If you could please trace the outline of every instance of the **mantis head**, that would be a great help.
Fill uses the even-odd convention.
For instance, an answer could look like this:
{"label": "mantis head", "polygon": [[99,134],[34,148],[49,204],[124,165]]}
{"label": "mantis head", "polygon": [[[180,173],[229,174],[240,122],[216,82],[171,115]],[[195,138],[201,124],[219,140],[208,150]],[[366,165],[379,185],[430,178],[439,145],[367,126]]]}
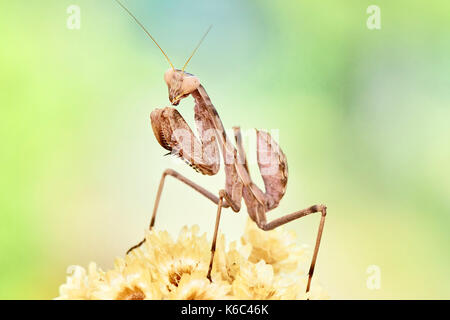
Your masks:
{"label": "mantis head", "polygon": [[169,68],[164,75],[164,79],[168,87],[169,93],[169,99],[172,105],[177,106],[182,99],[185,98],[199,87],[200,83],[199,79],[195,76],[191,74],[187,73],[182,70],[176,70]]}
{"label": "mantis head", "polygon": [[210,26],[186,62],[181,70],[175,69],[171,61],[167,55],[150,33],[134,15],[131,11],[126,8],[119,0],[115,0],[136,22],[151,39],[160,50],[167,60],[171,67],[170,69],[165,72],[164,78],[169,90],[169,99],[172,105],[178,105],[181,99],[185,98],[199,87],[200,83],[198,78],[191,74],[184,72],[185,69],[192,58],[213,26]]}

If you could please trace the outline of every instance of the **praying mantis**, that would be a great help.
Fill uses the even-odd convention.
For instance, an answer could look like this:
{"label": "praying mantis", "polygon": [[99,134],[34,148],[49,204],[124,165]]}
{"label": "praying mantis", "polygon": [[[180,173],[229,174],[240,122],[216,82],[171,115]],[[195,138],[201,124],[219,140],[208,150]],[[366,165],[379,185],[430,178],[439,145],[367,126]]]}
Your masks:
{"label": "praying mantis", "polygon": [[[157,192],[149,229],[154,227],[158,208],[166,177],[171,176],[187,185],[217,205],[216,219],[213,238],[211,246],[211,254],[207,278],[211,281],[211,276],[222,208],[230,208],[235,212],[240,212],[243,198],[249,215],[261,230],[267,231],[271,230],[294,220],[316,213],[321,213],[321,217],[314,250],[309,270],[306,292],[309,292],[322,236],[327,210],[326,205],[314,205],[268,222],[266,214],[277,207],[286,191],[288,176],[287,158],[268,132],[256,130],[257,140],[257,160],[265,188],[265,193],[253,182],[250,176],[245,152],[243,147],[241,131],[239,127],[233,127],[235,146],[230,140],[227,135],[218,113],[205,89],[201,84],[199,78],[185,71],[186,66],[194,55],[211,28],[211,26],[205,34],[181,70],[175,68],[167,55],[153,37],[141,23],[119,0],[115,0],[137,23],[158,47],[169,63],[170,67],[164,74],[164,79],[168,87],[169,95],[169,100],[172,106],[178,106],[182,99],[192,96],[195,102],[194,112],[199,138],[197,138],[177,109],[173,107],[167,107],[160,109],[155,109],[150,115],[153,132],[159,144],[170,153],[179,157],[201,174],[211,176],[217,174],[220,168],[220,149],[223,159],[226,178],[225,188],[220,190],[217,195],[209,191],[172,169],[167,169],[163,172]],[[138,244],[129,249],[127,254],[144,243],[145,239]]]}

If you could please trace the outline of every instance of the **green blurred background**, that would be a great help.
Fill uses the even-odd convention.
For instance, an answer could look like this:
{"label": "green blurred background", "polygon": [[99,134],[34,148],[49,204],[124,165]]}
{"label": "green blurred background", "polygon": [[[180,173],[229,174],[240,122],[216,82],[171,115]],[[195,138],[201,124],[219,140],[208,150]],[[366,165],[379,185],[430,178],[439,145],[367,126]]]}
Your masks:
{"label": "green blurred background", "polygon": [[[280,129],[279,141],[289,161],[290,177],[287,193],[279,208],[269,215],[274,218],[316,203],[327,203],[329,212],[316,274],[333,298],[354,299],[405,298],[450,298],[450,194],[450,5],[449,1],[333,1],[160,1],[124,0],[125,4],[145,23],[175,64],[180,68],[210,23],[215,26],[186,70],[200,77],[226,127]],[[223,173],[213,177],[198,176],[193,170],[170,160],[156,141],[150,128],[149,114],[154,108],[168,106],[167,88],[162,76],[168,65],[156,47],[114,1],[63,0],[1,1],[0,100],[1,107],[0,208],[0,299],[46,299],[58,296],[58,286],[65,281],[67,265],[85,265],[94,260],[105,270],[132,245],[140,240],[147,226],[161,172],[169,166],[216,192],[224,185]],[[176,234],[183,225],[196,223],[212,234],[216,207],[181,184],[170,179],[163,197],[157,226]],[[288,229],[297,231],[299,242],[313,245],[319,216],[312,216],[287,225]],[[247,219],[245,209],[238,215],[226,209],[221,228],[230,241],[238,238]],[[381,30],[367,30],[367,6],[374,4],[381,7]],[[67,29],[67,6],[74,4],[81,7],[81,30]],[[368,265],[381,267],[381,289],[372,291],[366,287]],[[186,99],[178,109],[194,128],[192,99]],[[246,148],[253,150],[252,139],[246,139]]]}

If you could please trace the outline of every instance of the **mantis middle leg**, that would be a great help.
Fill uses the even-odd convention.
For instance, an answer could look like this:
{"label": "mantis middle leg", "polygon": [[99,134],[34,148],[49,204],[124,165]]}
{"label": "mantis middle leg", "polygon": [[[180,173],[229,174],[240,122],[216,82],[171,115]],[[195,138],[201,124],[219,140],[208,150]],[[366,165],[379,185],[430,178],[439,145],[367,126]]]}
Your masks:
{"label": "mantis middle leg", "polygon": [[[221,208],[227,208],[230,206],[225,202],[223,202],[223,198],[221,199],[209,191],[185,177],[176,171],[171,169],[166,169],[162,174],[155,201],[151,220],[149,226],[149,231],[153,228],[155,224],[157,212],[159,205],[166,177],[171,176],[180,181],[184,183],[210,200]],[[141,246],[145,242],[145,238],[136,245],[130,248],[127,252],[127,254],[133,250]]]}

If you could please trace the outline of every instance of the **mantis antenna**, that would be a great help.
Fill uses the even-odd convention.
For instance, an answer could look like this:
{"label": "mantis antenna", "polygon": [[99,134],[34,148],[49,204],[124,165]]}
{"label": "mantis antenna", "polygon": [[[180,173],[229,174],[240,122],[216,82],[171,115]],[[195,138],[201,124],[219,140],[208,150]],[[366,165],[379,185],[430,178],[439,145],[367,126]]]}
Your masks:
{"label": "mantis antenna", "polygon": [[144,31],[153,41],[161,51],[167,60],[174,71],[175,71],[175,69],[172,63],[167,55],[157,42],[149,32],[142,24],[133,14],[133,13],[128,10],[119,0],[114,0],[131,16]]}
{"label": "mantis antenna", "polygon": [[212,25],[210,25],[208,29],[196,47],[189,58],[186,62],[182,69],[183,72],[190,61],[204,40],[211,29],[212,27]]}

